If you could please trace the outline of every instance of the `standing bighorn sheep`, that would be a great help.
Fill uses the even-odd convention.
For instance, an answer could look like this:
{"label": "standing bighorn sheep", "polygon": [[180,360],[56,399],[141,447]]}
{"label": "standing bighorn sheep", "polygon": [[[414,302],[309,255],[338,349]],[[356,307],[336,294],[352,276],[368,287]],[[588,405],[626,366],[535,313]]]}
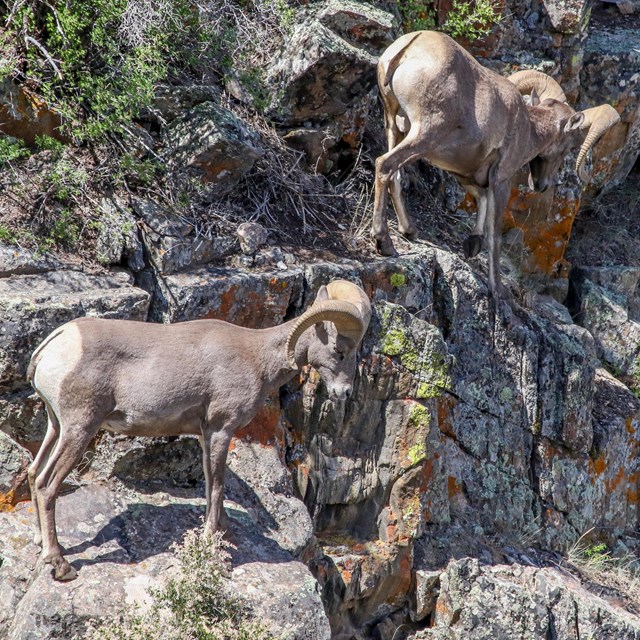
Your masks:
{"label": "standing bighorn sheep", "polygon": [[[503,293],[499,268],[499,246],[502,217],[508,200],[511,179],[522,166],[529,162],[531,188],[544,192],[550,185],[568,150],[581,145],[575,167],[581,179],[587,181],[583,165],[588,151],[605,131],[620,120],[614,107],[606,104],[577,113],[570,107],[560,86],[546,74],[535,71],[521,71],[505,78],[481,65],[451,38],[441,33],[421,31],[403,35],[383,53],[378,64],[378,83],[384,107],[388,152],[376,159],[374,210],[372,232],[379,252],[384,255],[395,255],[386,220],[386,208],[389,190],[397,216],[399,232],[410,239],[416,236],[416,228],[403,204],[399,171],[405,165],[421,158],[440,168],[451,172],[476,200],[478,212],[474,230],[464,244],[466,258],[479,254],[485,233],[489,252],[489,287],[492,292]],[[523,95],[531,94],[530,104],[525,103]]]}
{"label": "standing bighorn sheep", "polygon": [[297,319],[272,328],[257,330],[240,327],[218,320],[200,320],[166,325],[120,320],[83,318],[72,321],[53,331],[33,353],[27,376],[47,407],[48,427],[43,443],[28,473],[37,519],[36,543],[42,544],[42,559],[53,566],[56,579],[71,580],[77,574],[64,557],[56,534],[55,505],[61,484],[79,460],[100,428],[123,434],[141,436],[198,435],[202,437],[207,504],[207,525],[212,531],[223,527],[223,480],[228,447],[234,431],[246,425],[256,414],[270,393],[291,379],[302,366],[309,364],[318,370],[331,396],[342,400],[351,394],[357,348],[367,328],[371,314],[370,302],[360,287],[339,279],[321,288],[313,305]]}

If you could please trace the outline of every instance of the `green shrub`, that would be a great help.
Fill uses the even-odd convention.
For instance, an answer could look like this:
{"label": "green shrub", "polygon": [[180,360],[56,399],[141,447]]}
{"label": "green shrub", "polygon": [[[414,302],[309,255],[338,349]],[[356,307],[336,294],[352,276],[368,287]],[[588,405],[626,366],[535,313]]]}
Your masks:
{"label": "green shrub", "polygon": [[409,0],[398,4],[398,9],[401,15],[405,31],[428,30],[436,29],[444,32],[455,38],[463,38],[473,41],[487,35],[493,26],[501,21],[501,16],[494,4],[494,0],[455,0],[444,24],[439,27],[436,23],[436,13],[434,2],[426,2],[422,0]]}
{"label": "green shrub", "polygon": [[[11,64],[0,64],[1,75],[35,87],[48,105],[62,117],[62,130],[76,142],[105,140],[114,134],[119,134],[152,103],[156,84],[174,79],[210,84],[213,79],[234,70],[234,78],[241,78],[249,95],[256,95],[256,102],[264,101],[262,69],[273,56],[281,36],[293,20],[294,11],[285,0],[209,0],[196,6],[189,0],[68,0],[63,3],[50,3],[39,0],[26,0],[15,4],[0,40],[1,50],[18,51],[19,60],[11,59]],[[0,4],[0,20],[4,17]]]}
{"label": "green shrub", "polygon": [[496,9],[493,0],[454,0],[453,5],[441,30],[456,38],[465,38],[472,41],[476,40],[489,34],[493,25],[499,23],[502,17]]}
{"label": "green shrub", "polygon": [[68,249],[72,249],[78,244],[80,233],[80,223],[70,210],[63,209],[58,215],[51,226],[43,247],[46,251],[56,245],[60,245]]}
{"label": "green shrub", "polygon": [[50,151],[57,155],[61,154],[65,147],[63,143],[56,139],[50,136],[46,135],[36,135],[35,140],[35,144],[36,148],[40,151]]}
{"label": "green shrub", "polygon": [[31,152],[26,147],[23,141],[7,136],[0,136],[0,167],[22,158],[29,156]]}
{"label": "green shrub", "polygon": [[212,536],[200,530],[187,533],[182,544],[173,546],[178,559],[178,571],[173,577],[169,578],[164,588],[150,591],[153,601],[149,609],[144,613],[131,608],[124,611],[119,620],[98,625],[89,640],[269,640],[273,638],[262,625],[251,619],[245,604],[229,590],[225,576],[228,572],[229,558],[228,545],[219,533]]}

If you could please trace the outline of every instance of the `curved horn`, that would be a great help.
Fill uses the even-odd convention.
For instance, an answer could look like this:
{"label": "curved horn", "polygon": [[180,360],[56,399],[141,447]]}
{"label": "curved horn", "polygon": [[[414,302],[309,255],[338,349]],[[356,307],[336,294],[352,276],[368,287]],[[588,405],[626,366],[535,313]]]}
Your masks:
{"label": "curved horn", "polygon": [[589,178],[584,168],[584,162],[588,152],[606,131],[620,121],[620,117],[615,108],[607,104],[587,109],[582,112],[585,116],[581,129],[589,129],[581,147],[576,162],[576,171],[583,182],[588,182]]}
{"label": "curved horn", "polygon": [[327,292],[331,300],[341,300],[352,303],[359,309],[363,323],[363,334],[368,326],[371,316],[371,304],[369,298],[361,288],[353,283],[348,281],[339,279],[331,282],[327,285]]}
{"label": "curved horn", "polygon": [[545,73],[533,70],[522,70],[508,76],[508,80],[515,84],[521,94],[524,95],[530,94],[534,88],[539,97],[540,101],[550,98],[566,103],[568,102],[565,94],[561,87],[555,80]]}
{"label": "curved horn", "polygon": [[342,300],[327,300],[311,307],[296,321],[287,339],[285,346],[286,357],[289,364],[294,369],[298,368],[295,359],[295,347],[300,337],[305,330],[318,322],[329,321],[334,323],[340,334],[353,339],[357,343],[362,337],[367,327],[357,306],[350,302]]}

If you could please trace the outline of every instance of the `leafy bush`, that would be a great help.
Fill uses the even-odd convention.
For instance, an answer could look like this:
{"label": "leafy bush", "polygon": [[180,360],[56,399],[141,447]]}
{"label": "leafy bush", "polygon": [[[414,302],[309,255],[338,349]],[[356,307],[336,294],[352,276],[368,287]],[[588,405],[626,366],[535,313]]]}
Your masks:
{"label": "leafy bush", "polygon": [[29,156],[30,152],[29,150],[22,141],[8,136],[0,136],[0,167],[22,158]]}
{"label": "leafy bush", "polygon": [[497,11],[492,0],[476,0],[472,2],[468,0],[454,0],[453,5],[441,30],[456,38],[465,38],[472,41],[488,35],[493,25],[500,22],[501,16]]}
{"label": "leafy bush", "polygon": [[0,19],[7,26],[0,41],[0,50],[9,52],[10,63],[0,65],[0,80],[7,77],[36,88],[47,104],[62,116],[63,131],[77,142],[101,140],[124,131],[127,125],[152,103],[156,85],[163,80],[209,84],[216,77],[231,72],[232,64],[239,78],[245,78],[249,94],[259,96],[261,89],[257,71],[273,54],[281,34],[291,20],[293,11],[284,0],[205,0],[195,5],[189,0],[71,0],[61,4],[29,0],[14,3],[0,0]]}
{"label": "leafy bush", "polygon": [[250,618],[247,608],[240,598],[230,593],[225,576],[228,572],[229,556],[227,549],[229,545],[218,532],[212,536],[202,531],[191,531],[186,534],[182,545],[174,545],[179,565],[177,574],[170,578],[164,588],[151,591],[153,602],[145,614],[133,609],[126,610],[119,620],[102,625],[93,631],[90,640],[269,640],[273,638],[262,625]]}
{"label": "leafy bush", "polygon": [[493,26],[501,21],[501,16],[494,4],[493,0],[455,0],[443,26],[436,26],[436,12],[433,2],[426,2],[422,0],[408,0],[397,5],[402,17],[405,31],[438,29],[456,38],[465,38],[472,41],[487,35]]}

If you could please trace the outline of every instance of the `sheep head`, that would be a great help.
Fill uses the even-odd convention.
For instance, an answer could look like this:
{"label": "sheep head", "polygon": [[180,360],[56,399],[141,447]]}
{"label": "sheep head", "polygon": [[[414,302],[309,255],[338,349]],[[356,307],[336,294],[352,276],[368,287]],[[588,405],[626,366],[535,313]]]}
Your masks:
{"label": "sheep head", "polygon": [[550,185],[566,154],[570,149],[580,145],[580,149],[576,161],[576,171],[583,182],[588,182],[589,177],[584,169],[584,162],[588,152],[607,130],[620,121],[619,113],[610,105],[605,104],[576,113],[567,103],[567,98],[559,84],[547,74],[532,70],[524,70],[512,74],[508,79],[517,87],[521,94],[531,96],[530,106],[541,106],[550,109],[550,117],[554,118],[558,125],[558,134],[556,142],[530,162],[530,187],[538,191],[545,191]]}
{"label": "sheep head", "polygon": [[357,348],[365,333],[371,317],[371,306],[368,298],[362,289],[356,285],[344,280],[336,280],[320,288],[314,304],[295,322],[287,339],[285,347],[287,361],[292,368],[298,369],[295,357],[296,346],[303,333],[312,326],[315,334],[308,344],[307,353],[308,362],[320,373],[331,395],[339,399],[344,399],[350,395],[356,366]]}

